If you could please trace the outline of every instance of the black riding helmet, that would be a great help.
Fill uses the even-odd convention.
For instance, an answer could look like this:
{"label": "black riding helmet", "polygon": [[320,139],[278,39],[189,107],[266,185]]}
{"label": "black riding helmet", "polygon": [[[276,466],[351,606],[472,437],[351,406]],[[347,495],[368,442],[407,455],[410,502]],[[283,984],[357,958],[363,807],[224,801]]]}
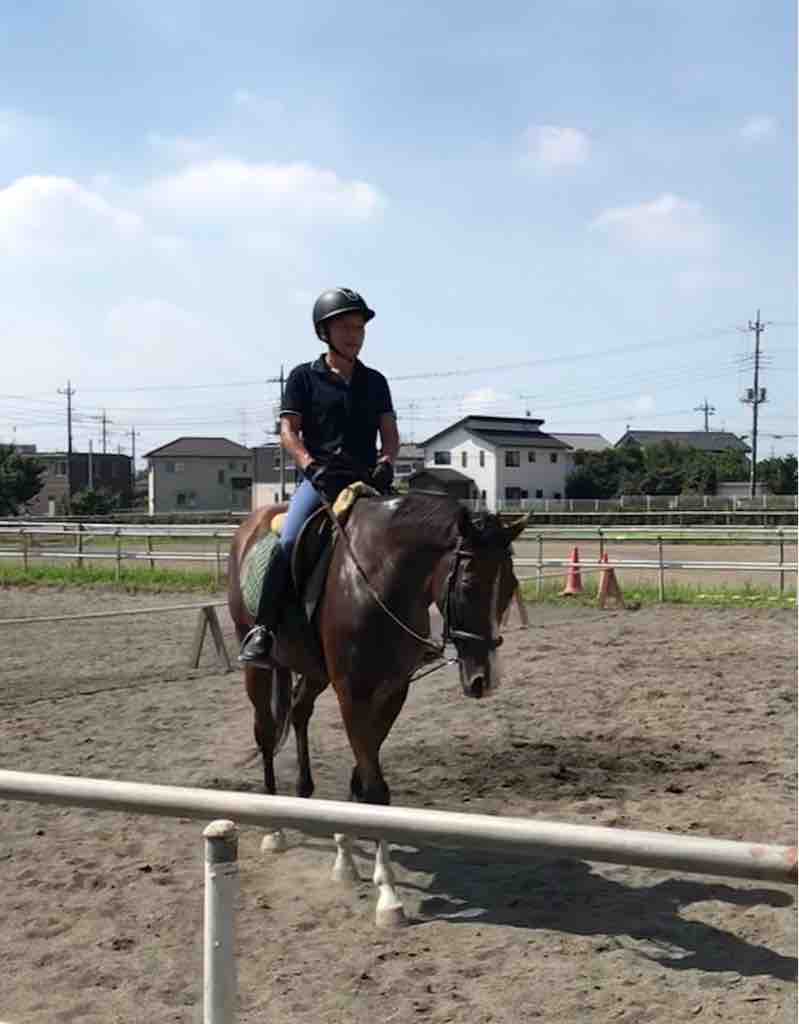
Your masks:
{"label": "black riding helmet", "polygon": [[326,332],[322,324],[326,321],[343,314],[353,312],[362,314],[365,322],[370,321],[375,315],[358,292],[347,288],[336,288],[325,291],[317,298],[313,308],[313,321],[316,332],[320,339],[327,342]]}

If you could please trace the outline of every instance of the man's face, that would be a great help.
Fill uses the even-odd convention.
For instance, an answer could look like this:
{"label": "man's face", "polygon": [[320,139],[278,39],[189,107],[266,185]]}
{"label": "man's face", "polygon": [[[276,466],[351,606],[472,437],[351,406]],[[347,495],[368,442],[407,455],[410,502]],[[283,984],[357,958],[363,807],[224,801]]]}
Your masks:
{"label": "man's face", "polygon": [[363,345],[365,334],[365,321],[362,314],[354,312],[338,315],[326,323],[329,340],[332,346],[346,357],[354,361],[357,357]]}

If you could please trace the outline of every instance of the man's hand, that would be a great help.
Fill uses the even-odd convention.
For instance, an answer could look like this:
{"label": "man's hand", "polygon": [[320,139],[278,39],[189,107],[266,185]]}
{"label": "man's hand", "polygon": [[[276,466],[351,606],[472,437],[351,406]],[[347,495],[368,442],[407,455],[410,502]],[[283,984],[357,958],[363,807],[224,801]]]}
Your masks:
{"label": "man's hand", "polygon": [[371,484],[384,495],[390,492],[394,477],[394,471],[391,462],[387,459],[382,459],[377,464],[371,475]]}

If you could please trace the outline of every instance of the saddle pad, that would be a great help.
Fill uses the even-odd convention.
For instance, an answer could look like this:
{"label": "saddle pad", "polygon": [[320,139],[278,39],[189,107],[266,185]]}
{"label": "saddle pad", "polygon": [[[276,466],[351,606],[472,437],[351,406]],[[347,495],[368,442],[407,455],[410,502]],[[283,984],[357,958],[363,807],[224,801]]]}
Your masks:
{"label": "saddle pad", "polygon": [[241,567],[240,578],[242,595],[248,612],[253,616],[257,614],[263,581],[267,570],[279,544],[276,534],[269,532],[258,539],[245,555]]}
{"label": "saddle pad", "polygon": [[[332,509],[336,518],[343,525],[357,499],[362,496],[379,496],[379,492],[368,484],[358,481],[341,490]],[[286,513],[280,513],[273,518],[270,525],[271,530],[275,535],[280,535],[286,520]]]}

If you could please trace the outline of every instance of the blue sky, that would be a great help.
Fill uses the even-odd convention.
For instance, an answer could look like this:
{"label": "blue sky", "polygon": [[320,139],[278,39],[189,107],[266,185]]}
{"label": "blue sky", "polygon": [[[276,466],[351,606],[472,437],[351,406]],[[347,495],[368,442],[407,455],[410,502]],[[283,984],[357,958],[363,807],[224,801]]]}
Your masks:
{"label": "blue sky", "polygon": [[752,335],[744,330],[760,306],[765,321],[763,379],[770,400],[760,408],[761,454],[796,451],[796,346],[795,6],[789,3],[578,0],[487,4],[236,3],[95,0],[59,6],[36,1],[3,9],[0,41],[0,331],[5,359],[0,396],[0,438],[51,448],[65,444],[63,386],[75,387],[75,443],[99,442],[99,416],[108,413],[112,445],[128,451],[134,426],[139,454],[182,434],[211,434],[260,444],[271,424],[277,386],[265,381],[319,351],[309,321],[315,294],[337,283],[360,289],[377,312],[362,358],[390,377],[403,436],[420,440],[468,412],[539,416],[553,432],[600,432],[615,441],[626,429],[701,429],[704,398],[717,409],[710,426],[748,433],[752,412],[738,398],[751,379]]}

